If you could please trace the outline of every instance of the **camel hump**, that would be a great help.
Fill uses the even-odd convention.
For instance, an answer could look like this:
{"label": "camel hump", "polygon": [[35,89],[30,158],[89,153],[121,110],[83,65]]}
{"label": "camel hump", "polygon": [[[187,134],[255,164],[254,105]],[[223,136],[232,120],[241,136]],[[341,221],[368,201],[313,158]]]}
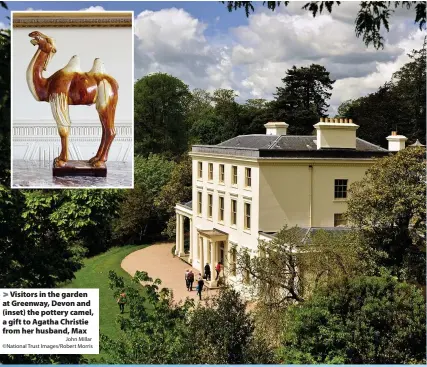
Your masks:
{"label": "camel hump", "polygon": [[80,63],[80,58],[76,55],[74,55],[70,60],[66,66],[62,69],[62,71],[67,72],[81,72]]}
{"label": "camel hump", "polygon": [[98,58],[96,58],[93,63],[93,65],[90,71],[88,72],[91,73],[102,74],[106,74],[106,70],[103,62]]}

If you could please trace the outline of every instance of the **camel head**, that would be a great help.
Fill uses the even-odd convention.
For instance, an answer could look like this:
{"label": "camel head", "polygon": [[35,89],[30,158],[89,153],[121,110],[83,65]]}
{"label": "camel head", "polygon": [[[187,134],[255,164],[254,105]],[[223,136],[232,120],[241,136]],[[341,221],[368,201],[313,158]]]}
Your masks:
{"label": "camel head", "polygon": [[34,31],[29,34],[30,35],[28,36],[32,38],[30,42],[34,45],[38,45],[40,51],[47,54],[47,57],[45,62],[43,68],[46,72],[47,63],[48,64],[53,55],[57,51],[56,48],[54,39],[45,35],[38,31]]}

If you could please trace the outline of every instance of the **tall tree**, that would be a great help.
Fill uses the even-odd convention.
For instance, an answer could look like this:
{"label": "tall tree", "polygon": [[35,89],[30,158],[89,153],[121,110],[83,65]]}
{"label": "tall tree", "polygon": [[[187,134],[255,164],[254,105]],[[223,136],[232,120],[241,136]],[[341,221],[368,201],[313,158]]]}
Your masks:
{"label": "tall tree", "polygon": [[356,226],[363,235],[366,243],[374,249],[385,252],[387,257],[381,259],[381,264],[391,270],[393,274],[403,280],[414,281],[425,286],[426,248],[425,226],[426,210],[426,179],[425,148],[408,147],[394,155],[377,161],[375,165],[368,169],[364,178],[350,187],[350,196],[347,215],[349,222]]}
{"label": "tall tree", "polygon": [[426,335],[425,331],[426,315],[425,302],[421,291],[414,286],[406,283],[400,283],[393,277],[377,277],[359,276],[354,278],[336,282],[326,287],[319,287],[310,299],[303,303],[289,308],[286,315],[281,348],[279,355],[284,364],[401,364],[410,363],[425,364],[426,348]]}
{"label": "tall tree", "polygon": [[331,95],[330,91],[335,81],[330,79],[330,74],[324,67],[316,64],[313,64],[308,67],[302,67],[298,68],[294,66],[286,72],[287,75],[282,80],[284,87],[278,87],[275,95],[274,110],[277,119],[285,121],[290,124],[290,132],[303,135],[310,134],[313,130],[313,125],[317,122],[319,117],[324,117],[328,107],[327,101]]}
{"label": "tall tree", "polygon": [[352,119],[359,125],[358,136],[373,143],[387,147],[386,138],[393,129],[408,137],[408,143],[415,142],[417,138],[424,144],[426,140],[426,103],[426,41],[420,50],[413,50],[409,55],[410,61],[394,74],[392,79],[379,88],[376,92],[354,100],[343,102],[338,109],[338,114]]}
{"label": "tall tree", "polygon": [[185,116],[187,110],[191,95],[187,85],[177,78],[167,74],[161,73],[156,73],[147,76],[139,80],[135,84],[134,109],[135,119],[135,153],[146,156],[150,153],[162,153],[174,157],[178,156],[187,150],[188,128]]}
{"label": "tall tree", "polygon": [[[361,1],[359,10],[355,19],[355,32],[357,37],[362,36],[363,41],[368,46],[372,44],[376,49],[384,48],[384,38],[381,33],[383,29],[389,31],[390,18],[396,8],[401,7],[410,10],[414,13],[414,22],[418,25],[420,29],[425,29],[426,21],[426,2],[422,1]],[[341,1],[312,1],[305,4],[302,8],[312,13],[313,17],[322,13],[325,8],[331,14],[334,6],[339,6]],[[237,9],[243,8],[248,18],[250,13],[255,11],[254,1],[222,1],[223,5],[225,2],[230,12]],[[267,5],[268,9],[273,11],[281,4],[285,6],[289,5],[290,1],[263,1],[262,5]]]}

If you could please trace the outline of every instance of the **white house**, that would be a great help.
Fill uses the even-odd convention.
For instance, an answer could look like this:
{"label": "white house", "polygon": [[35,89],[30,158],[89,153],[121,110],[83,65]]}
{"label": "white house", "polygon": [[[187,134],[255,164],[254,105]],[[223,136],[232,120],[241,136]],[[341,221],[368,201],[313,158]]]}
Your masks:
{"label": "white house", "polygon": [[[176,233],[176,254],[182,257],[203,274],[205,264],[209,263],[213,274],[218,260],[224,265],[226,281],[230,283],[243,283],[248,280],[235,272],[236,252],[241,248],[246,248],[251,256],[255,256],[259,240],[268,240],[285,225],[305,228],[309,231],[319,228],[330,229],[346,225],[343,215],[347,207],[347,190],[350,184],[363,178],[366,170],[378,159],[405,147],[406,137],[393,133],[388,138],[390,146],[387,150],[356,137],[358,126],[350,120],[323,118],[314,126],[318,136],[301,136],[287,135],[288,124],[284,122],[270,122],[265,124],[266,134],[239,136],[216,145],[195,145],[189,154],[192,158],[192,202],[176,205],[177,224]],[[189,218],[190,243],[188,255],[184,253],[184,219]],[[213,280],[208,285],[215,287],[217,283]]]}

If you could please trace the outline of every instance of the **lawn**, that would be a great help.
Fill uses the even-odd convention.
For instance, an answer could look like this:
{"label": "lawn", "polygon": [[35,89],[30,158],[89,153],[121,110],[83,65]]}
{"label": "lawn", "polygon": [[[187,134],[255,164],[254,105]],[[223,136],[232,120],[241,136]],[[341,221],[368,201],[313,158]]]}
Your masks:
{"label": "lawn", "polygon": [[[99,323],[100,333],[104,334],[110,337],[114,338],[119,334],[120,330],[116,322],[116,318],[119,312],[116,300],[113,296],[113,292],[109,288],[108,274],[110,270],[114,271],[125,279],[130,281],[131,276],[122,269],[120,265],[123,259],[129,254],[147,246],[144,245],[130,245],[126,246],[112,248],[106,252],[96,256],[89,258],[84,261],[84,267],[75,273],[75,279],[62,287],[67,288],[99,288],[99,310],[100,316]],[[88,355],[85,357],[99,359],[101,355]]]}

